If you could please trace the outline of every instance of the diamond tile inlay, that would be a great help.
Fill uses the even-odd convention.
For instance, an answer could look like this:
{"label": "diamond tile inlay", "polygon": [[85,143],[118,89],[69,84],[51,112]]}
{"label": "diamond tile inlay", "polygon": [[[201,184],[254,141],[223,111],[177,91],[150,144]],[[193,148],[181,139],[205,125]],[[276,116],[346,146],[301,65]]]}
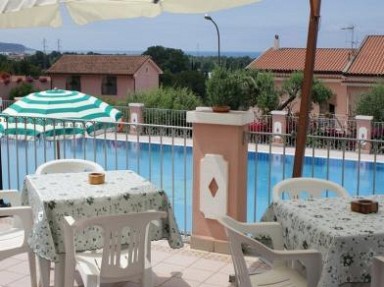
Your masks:
{"label": "diamond tile inlay", "polygon": [[218,186],[216,181],[215,178],[213,178],[210,183],[209,186],[208,186],[211,193],[214,198],[218,190]]}

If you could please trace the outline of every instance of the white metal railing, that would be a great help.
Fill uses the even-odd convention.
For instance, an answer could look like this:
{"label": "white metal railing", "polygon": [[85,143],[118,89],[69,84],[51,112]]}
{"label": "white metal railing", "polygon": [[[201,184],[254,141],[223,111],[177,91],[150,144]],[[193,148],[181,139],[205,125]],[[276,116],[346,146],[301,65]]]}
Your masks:
{"label": "white metal railing", "polygon": [[[58,154],[60,158],[77,158],[91,160],[101,164],[106,170],[125,169],[133,170],[155,184],[167,194],[174,208],[179,227],[185,235],[191,231],[192,217],[191,203],[192,177],[192,163],[191,128],[141,124],[119,123],[106,123],[105,128],[100,130],[97,135],[71,136],[66,139],[53,139],[42,135],[26,140],[16,139],[14,135],[3,135],[0,140],[2,171],[2,181],[4,189],[22,189],[24,177],[28,174],[33,174],[38,166],[47,161],[55,159]],[[62,124],[74,122],[70,120],[55,119]],[[29,118],[29,122],[38,122],[43,118]],[[26,122],[26,118],[19,116],[17,122],[22,123]],[[5,115],[0,116],[8,123],[9,117]],[[92,122],[84,122],[85,125]]]}
{"label": "white metal railing", "polygon": [[[384,140],[358,140],[354,138],[342,137],[338,138],[338,149],[334,149],[334,138],[315,135],[308,135],[303,172],[303,176],[323,178],[338,182],[348,190],[352,196],[361,196],[384,193],[384,156],[382,150]],[[295,141],[295,135],[289,134],[256,133],[248,132],[249,144],[248,181],[248,220],[252,221],[260,219],[267,206],[271,203],[273,186],[283,179],[292,177],[295,148],[289,144]],[[366,154],[364,150],[367,144],[371,146],[371,154]],[[270,139],[261,143],[256,139],[259,137]],[[322,143],[320,148],[318,142]]]}
{"label": "white metal railing", "polygon": [[[192,156],[193,152],[192,141],[192,128],[150,124],[133,124],[125,122],[109,125],[96,135],[74,136],[64,140],[52,140],[42,135],[30,140],[18,140],[6,135],[0,139],[1,147],[3,187],[21,189],[25,175],[34,173],[35,169],[44,162],[54,159],[56,154],[60,153],[60,158],[80,158],[96,161],[107,169],[131,169],[153,182],[167,193],[174,208],[180,229],[185,233],[191,232],[192,216],[192,191],[193,167]],[[371,140],[361,141],[343,136],[337,139],[338,149],[334,149],[334,138],[320,135],[309,135],[305,163],[304,175],[330,179],[346,186],[352,195],[360,196],[384,192],[381,188],[384,184],[384,158],[382,154],[383,140]],[[265,131],[246,132],[249,140],[248,171],[248,221],[258,220],[271,200],[271,192],[273,185],[284,178],[291,177],[294,149],[291,144],[295,141],[295,134],[278,135]],[[363,154],[362,147],[372,145],[372,154]],[[280,146],[273,144],[277,136],[281,136]]]}

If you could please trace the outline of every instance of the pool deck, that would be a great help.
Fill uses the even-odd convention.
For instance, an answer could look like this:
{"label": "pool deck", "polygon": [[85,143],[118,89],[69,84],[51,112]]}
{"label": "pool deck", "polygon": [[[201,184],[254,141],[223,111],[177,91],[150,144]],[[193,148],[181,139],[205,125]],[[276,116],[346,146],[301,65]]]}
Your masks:
{"label": "pool deck", "polygon": [[[135,135],[120,133],[109,133],[97,136],[100,139],[104,139],[124,141],[146,143],[171,145],[193,147],[193,142],[192,138],[187,138],[185,139],[177,137],[157,136]],[[384,154],[374,155],[349,151],[341,152],[343,151],[312,148],[306,148],[305,152],[305,156],[310,157],[327,158],[358,161],[371,162],[377,162],[384,163]],[[284,155],[294,156],[295,152],[295,147],[285,147],[272,145],[249,143],[248,146],[248,151],[254,152],[255,151],[263,153],[268,153]]]}

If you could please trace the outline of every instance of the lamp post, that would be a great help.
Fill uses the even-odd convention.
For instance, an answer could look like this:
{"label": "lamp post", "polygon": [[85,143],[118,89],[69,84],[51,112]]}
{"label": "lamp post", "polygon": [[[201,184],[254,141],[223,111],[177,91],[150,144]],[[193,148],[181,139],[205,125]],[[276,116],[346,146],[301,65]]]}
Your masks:
{"label": "lamp post", "polygon": [[207,14],[206,14],[204,18],[207,20],[211,21],[214,25],[216,29],[218,42],[218,64],[220,67],[220,34],[218,26],[214,20],[213,21],[212,17]]}

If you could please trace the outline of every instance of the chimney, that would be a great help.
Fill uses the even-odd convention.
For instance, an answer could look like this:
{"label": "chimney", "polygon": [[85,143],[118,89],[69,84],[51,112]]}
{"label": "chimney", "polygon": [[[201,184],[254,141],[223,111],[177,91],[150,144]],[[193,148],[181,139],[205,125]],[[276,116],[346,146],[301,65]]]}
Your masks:
{"label": "chimney", "polygon": [[274,50],[278,50],[280,48],[279,35],[276,34],[274,40],[274,48],[273,46]]}

